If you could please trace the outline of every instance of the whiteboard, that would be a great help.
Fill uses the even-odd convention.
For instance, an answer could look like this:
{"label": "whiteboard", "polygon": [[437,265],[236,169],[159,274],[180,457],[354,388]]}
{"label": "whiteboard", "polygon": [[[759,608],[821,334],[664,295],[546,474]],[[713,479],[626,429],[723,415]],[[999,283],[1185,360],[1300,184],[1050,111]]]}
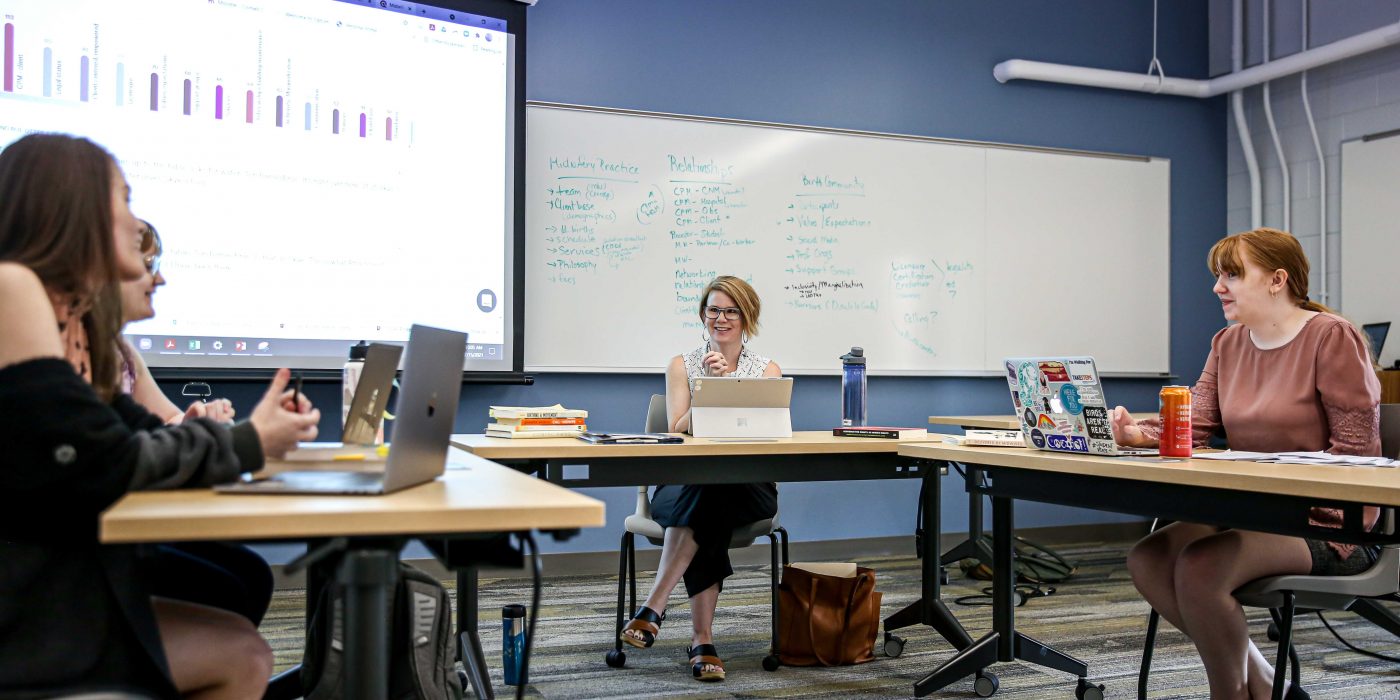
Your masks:
{"label": "whiteboard", "polygon": [[1341,282],[1340,311],[1353,323],[1362,324],[1391,321],[1392,328],[1379,360],[1383,366],[1390,367],[1400,356],[1400,286],[1397,282],[1397,263],[1400,259],[1400,199],[1395,194],[1400,191],[1400,134],[1387,137],[1350,141],[1342,144],[1341,207]]}
{"label": "whiteboard", "polygon": [[1095,355],[1103,372],[1165,375],[1169,368],[1169,160],[1011,148],[990,144],[533,103],[527,111],[525,357],[528,371],[660,371],[672,357],[702,345],[698,292],[718,273],[750,280],[763,301],[760,332],[749,345],[791,374],[834,373],[850,346],[864,346],[872,374],[985,374],[999,370],[1002,357],[1032,354]]}

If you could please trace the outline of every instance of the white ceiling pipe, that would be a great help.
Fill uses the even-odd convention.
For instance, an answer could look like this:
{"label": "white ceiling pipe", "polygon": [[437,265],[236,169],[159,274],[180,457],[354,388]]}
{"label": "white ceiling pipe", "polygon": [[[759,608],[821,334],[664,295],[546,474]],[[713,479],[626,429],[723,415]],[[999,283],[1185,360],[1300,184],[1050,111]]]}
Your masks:
{"label": "white ceiling pipe", "polygon": [[[1282,230],[1291,232],[1291,184],[1289,167],[1272,110],[1271,81],[1263,84],[1262,102],[1267,123],[1281,172],[1282,206]],[[1263,61],[1267,63],[1271,60],[1271,0],[1263,0]]]}
{"label": "white ceiling pipe", "polygon": [[1144,74],[1065,65],[1020,59],[1012,59],[998,63],[994,68],[994,76],[1000,83],[1021,79],[1202,98],[1212,97],[1257,85],[1400,43],[1400,22],[1398,22],[1257,66],[1207,80],[1165,78],[1159,81],[1157,77]]}
{"label": "white ceiling pipe", "polygon": [[[1262,193],[1260,171],[1243,105],[1243,88],[1230,93],[1232,112],[1248,171],[1250,195],[1250,229],[1260,228],[1262,224]],[[1244,29],[1243,0],[1233,0],[1232,69],[1238,71],[1242,68],[1244,60]]]}

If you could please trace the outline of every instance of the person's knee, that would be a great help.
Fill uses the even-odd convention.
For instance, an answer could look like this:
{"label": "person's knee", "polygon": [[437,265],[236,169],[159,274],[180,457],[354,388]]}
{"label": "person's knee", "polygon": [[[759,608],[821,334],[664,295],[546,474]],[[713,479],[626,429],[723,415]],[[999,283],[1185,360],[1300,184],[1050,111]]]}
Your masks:
{"label": "person's knee", "polygon": [[1173,583],[1179,600],[1185,605],[1190,601],[1220,594],[1230,564],[1228,552],[1214,543],[1207,540],[1194,542],[1185,546],[1176,559]]}
{"label": "person's knee", "polygon": [[231,676],[236,685],[251,690],[254,697],[258,697],[266,686],[273,672],[275,661],[274,653],[268,643],[257,631],[251,627],[232,636],[230,643]]}
{"label": "person's knee", "polygon": [[1149,535],[1136,543],[1130,550],[1127,557],[1127,568],[1136,587],[1141,590],[1171,583],[1171,564],[1169,548],[1163,538]]}

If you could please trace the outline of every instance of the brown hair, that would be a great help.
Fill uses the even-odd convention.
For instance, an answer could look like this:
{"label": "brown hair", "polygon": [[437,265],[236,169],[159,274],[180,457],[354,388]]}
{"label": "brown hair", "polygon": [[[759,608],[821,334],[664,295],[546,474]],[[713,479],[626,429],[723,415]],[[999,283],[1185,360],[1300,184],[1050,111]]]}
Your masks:
{"label": "brown hair", "polygon": [[1298,240],[1287,232],[1270,228],[1258,228],[1253,230],[1232,235],[1217,241],[1210,250],[1207,257],[1207,265],[1213,276],[1219,276],[1222,272],[1245,277],[1245,256],[1267,271],[1284,270],[1287,274],[1288,293],[1298,306],[1309,311],[1336,314],[1329,308],[1308,298],[1310,264]]}
{"label": "brown hair", "polygon": [[94,389],[106,400],[114,394],[118,382],[115,348],[120,320],[103,300],[116,294],[117,264],[113,240],[114,220],[111,206],[114,159],[106,150],[86,139],[58,134],[32,134],[19,139],[0,152],[0,260],[17,262],[31,269],[49,291],[93,306],[82,318],[88,336]]}
{"label": "brown hair", "polygon": [[740,278],[728,275],[720,275],[708,283],[700,295],[698,311],[703,323],[705,317],[704,313],[711,293],[717,291],[722,292],[731,297],[739,308],[744,324],[744,329],[750,337],[758,335],[759,326],[760,302],[758,295],[750,284]]}

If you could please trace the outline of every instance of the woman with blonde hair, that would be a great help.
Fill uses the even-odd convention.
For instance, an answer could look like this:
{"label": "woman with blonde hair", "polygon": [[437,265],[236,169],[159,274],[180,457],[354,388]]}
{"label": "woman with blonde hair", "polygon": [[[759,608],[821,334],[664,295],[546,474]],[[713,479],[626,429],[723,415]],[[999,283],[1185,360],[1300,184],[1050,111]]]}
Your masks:
{"label": "woman with blonde hair", "polygon": [[[1232,449],[1257,452],[1320,451],[1352,455],[1379,455],[1379,385],[1364,338],[1354,325],[1308,297],[1308,261],[1298,241],[1289,233],[1263,228],[1226,237],[1210,248],[1208,263],[1225,319],[1236,322],[1215,334],[1203,372],[1192,390],[1193,443],[1201,447],[1222,428]],[[1192,639],[1202,658],[1213,699],[1271,697],[1274,670],[1249,637],[1243,611],[1231,592],[1260,577],[1290,574],[1343,575],[1364,571],[1376,560],[1377,548],[1178,522],[1159,529],[1132,547],[1127,564],[1136,587],[1159,614]],[[1121,405],[1114,413],[1115,437],[1125,446],[1156,447],[1161,432],[1159,420],[1135,422]],[[1309,522],[1323,527],[1341,527],[1341,510],[1313,508]],[[1373,527],[1380,513],[1369,507],[1364,510],[1364,527]],[[1309,697],[1298,687],[1290,687],[1285,698]]]}
{"label": "woman with blonde hair", "polygon": [[[652,497],[653,518],[665,528],[660,564],[651,592],[622,633],[622,641],[639,649],[652,646],[664,617],[670,593],[683,578],[691,604],[692,632],[689,650],[692,676],[701,681],[722,681],[726,674],[713,641],[713,619],[724,579],[733,573],[727,550],[733,528],[775,516],[777,509],[776,484],[767,484],[671,485],[657,487]],[[671,432],[689,432],[692,380],[699,377],[780,377],[778,364],[749,350],[747,342],[759,329],[760,301],[752,286],[738,277],[718,276],[701,291],[698,313],[703,325],[703,345],[685,354],[673,357],[666,371],[667,421]]]}

